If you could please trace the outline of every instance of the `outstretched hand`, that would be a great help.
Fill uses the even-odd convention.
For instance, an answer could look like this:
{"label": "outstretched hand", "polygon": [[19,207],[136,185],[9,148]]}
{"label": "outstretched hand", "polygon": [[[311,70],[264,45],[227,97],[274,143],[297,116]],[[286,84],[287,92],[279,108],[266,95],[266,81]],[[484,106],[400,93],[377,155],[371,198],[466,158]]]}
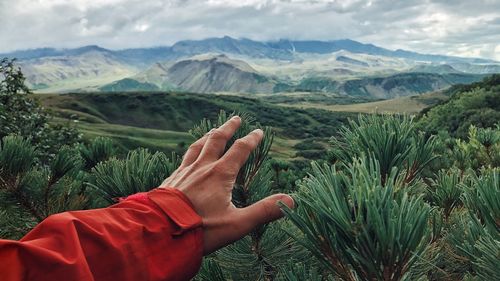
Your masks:
{"label": "outstretched hand", "polygon": [[282,212],[277,204],[279,200],[291,208],[295,204],[290,196],[283,194],[276,194],[268,197],[250,206],[243,208],[236,208],[232,202],[232,191],[238,172],[244,164],[253,150],[257,147],[264,135],[262,130],[258,129],[253,131],[243,138],[236,140],[230,149],[225,154],[224,151],[227,143],[232,137],[241,124],[241,119],[237,115],[218,128],[211,131],[191,145],[186,153],[180,166],[172,175],[163,182],[162,186],[176,188],[183,192],[191,201],[196,211],[202,218],[203,226],[204,254],[208,254],[243,237],[259,225],[273,221],[283,216]]}

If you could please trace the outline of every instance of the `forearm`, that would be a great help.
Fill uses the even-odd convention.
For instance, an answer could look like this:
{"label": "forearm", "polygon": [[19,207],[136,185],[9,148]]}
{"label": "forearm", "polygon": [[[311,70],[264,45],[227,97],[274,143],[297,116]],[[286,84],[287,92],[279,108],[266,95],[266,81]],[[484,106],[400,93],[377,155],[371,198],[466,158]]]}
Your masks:
{"label": "forearm", "polygon": [[157,189],[157,190],[131,200],[126,200],[111,207],[103,209],[62,213],[49,217],[19,241],[0,240],[0,270],[3,280],[177,280],[189,280],[197,271],[201,262],[203,245],[202,238],[201,219],[194,211],[188,200],[178,191],[169,189]]}

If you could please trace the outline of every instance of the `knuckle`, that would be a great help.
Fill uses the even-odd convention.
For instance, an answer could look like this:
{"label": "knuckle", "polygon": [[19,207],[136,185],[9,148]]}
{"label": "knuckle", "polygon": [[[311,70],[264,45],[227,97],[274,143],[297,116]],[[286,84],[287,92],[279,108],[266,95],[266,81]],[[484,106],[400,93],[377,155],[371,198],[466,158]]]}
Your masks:
{"label": "knuckle", "polygon": [[235,141],[234,146],[239,150],[250,150],[252,149],[252,145],[251,144],[248,140],[244,139],[239,139]]}
{"label": "knuckle", "polygon": [[211,133],[210,138],[215,139],[213,140],[218,140],[222,139],[225,140],[226,138],[226,134],[222,131],[223,130],[217,129],[215,130]]}
{"label": "knuckle", "polygon": [[201,150],[203,148],[203,144],[202,143],[197,141],[198,142],[195,142],[189,146],[189,150]]}

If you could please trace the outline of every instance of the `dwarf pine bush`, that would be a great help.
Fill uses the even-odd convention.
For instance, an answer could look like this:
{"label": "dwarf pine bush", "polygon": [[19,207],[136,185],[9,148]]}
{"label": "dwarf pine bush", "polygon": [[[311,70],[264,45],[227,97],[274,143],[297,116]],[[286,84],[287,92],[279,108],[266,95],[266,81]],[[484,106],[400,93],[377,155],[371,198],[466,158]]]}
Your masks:
{"label": "dwarf pine bush", "polygon": [[[307,168],[293,169],[294,165],[270,158],[269,152],[273,142],[273,134],[270,128],[262,127],[248,114],[242,114],[242,125],[227,146],[256,128],[263,128],[266,136],[237,175],[232,198],[235,206],[246,207],[278,191],[291,192],[296,202],[296,209],[284,208],[286,219],[257,227],[246,237],[206,257],[196,280],[283,280],[287,281],[310,280],[314,281],[345,280],[500,280],[500,130],[498,126],[489,129],[470,127],[467,138],[455,139],[443,136],[427,136],[416,129],[413,118],[405,116],[381,115],[360,116],[347,124],[331,142],[330,162],[314,162]],[[119,156],[111,139],[98,138],[84,144],[77,138],[68,144],[66,138],[56,145],[47,145],[31,134],[31,127],[35,126],[38,132],[44,129],[33,122],[21,121],[30,116],[10,115],[9,104],[28,99],[20,74],[4,59],[0,70],[10,75],[0,83],[0,164],[0,238],[18,239],[49,215],[59,212],[108,206],[119,198],[159,186],[179,165],[179,157],[140,148]],[[190,131],[196,139],[223,123],[233,115],[221,112],[215,121],[203,120]]]}

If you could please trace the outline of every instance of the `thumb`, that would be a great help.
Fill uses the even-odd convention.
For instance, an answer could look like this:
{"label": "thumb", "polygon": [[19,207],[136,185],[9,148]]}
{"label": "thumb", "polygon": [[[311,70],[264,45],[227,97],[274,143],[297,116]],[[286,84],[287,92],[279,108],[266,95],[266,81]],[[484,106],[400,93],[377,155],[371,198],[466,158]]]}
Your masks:
{"label": "thumb", "polygon": [[[289,207],[294,208],[294,201],[289,195],[283,194],[275,194],[264,199],[248,207],[239,209],[235,208],[229,219],[224,221],[230,221],[230,223],[214,224],[210,230],[204,231],[204,253],[208,254],[224,246],[245,236],[258,226],[275,220],[283,216],[283,214],[278,204],[281,201]],[[206,227],[211,224],[206,221],[203,223]]]}
{"label": "thumb", "polygon": [[290,208],[294,208],[294,202],[291,196],[284,194],[275,194],[263,199],[256,203],[252,205],[245,208],[240,209],[241,222],[244,224],[243,229],[246,232],[242,235],[245,235],[256,227],[262,224],[268,223],[275,220],[280,218],[284,215],[278,203],[278,202],[282,202]]}

